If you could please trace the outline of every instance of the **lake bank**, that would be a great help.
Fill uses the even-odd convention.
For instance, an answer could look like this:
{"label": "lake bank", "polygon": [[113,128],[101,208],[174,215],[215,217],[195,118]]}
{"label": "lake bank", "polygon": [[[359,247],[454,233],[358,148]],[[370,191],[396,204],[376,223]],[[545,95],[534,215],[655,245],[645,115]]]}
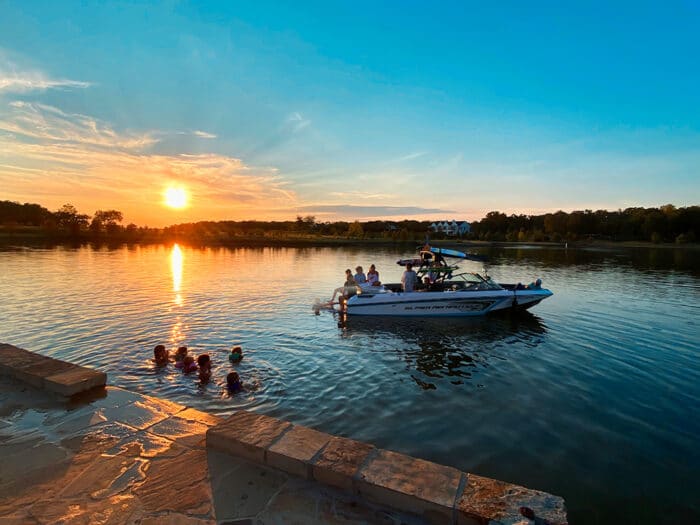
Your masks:
{"label": "lake bank", "polygon": [[[35,233],[11,233],[0,231],[0,245],[53,246],[80,246],[86,244],[110,246],[132,245],[147,245],[181,243],[195,247],[299,247],[346,247],[361,246],[370,247],[415,246],[424,242],[424,238],[420,239],[397,240],[378,238],[355,238],[319,236],[274,236],[244,235],[222,239],[209,239],[205,240],[183,236],[173,236],[155,235],[137,239],[124,236],[111,237],[83,235],[58,237]],[[559,248],[651,248],[693,250],[700,250],[700,243],[654,243],[646,241],[627,241],[593,240],[564,242],[490,241],[459,239],[430,239],[430,244],[436,246],[463,246],[466,250],[470,247],[525,247],[529,246]]]}

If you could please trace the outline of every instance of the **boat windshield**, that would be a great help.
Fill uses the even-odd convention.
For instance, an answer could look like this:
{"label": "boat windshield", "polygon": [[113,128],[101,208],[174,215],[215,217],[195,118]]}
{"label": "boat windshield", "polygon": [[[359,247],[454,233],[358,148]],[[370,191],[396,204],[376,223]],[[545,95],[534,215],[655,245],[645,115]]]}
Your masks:
{"label": "boat windshield", "polygon": [[499,290],[504,289],[489,277],[484,277],[477,273],[465,272],[453,276],[449,281],[445,281],[445,285],[450,288],[457,290],[465,289],[468,290]]}

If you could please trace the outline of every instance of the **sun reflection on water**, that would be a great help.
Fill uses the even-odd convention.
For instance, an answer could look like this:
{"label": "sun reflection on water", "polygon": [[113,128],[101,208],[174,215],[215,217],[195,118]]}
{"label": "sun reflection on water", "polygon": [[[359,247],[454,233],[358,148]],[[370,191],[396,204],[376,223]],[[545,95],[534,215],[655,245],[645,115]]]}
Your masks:
{"label": "sun reflection on water", "polygon": [[173,290],[176,294],[174,299],[175,305],[181,306],[183,302],[181,293],[182,277],[184,257],[181,249],[177,243],[173,245],[170,257],[171,270],[173,281]]}

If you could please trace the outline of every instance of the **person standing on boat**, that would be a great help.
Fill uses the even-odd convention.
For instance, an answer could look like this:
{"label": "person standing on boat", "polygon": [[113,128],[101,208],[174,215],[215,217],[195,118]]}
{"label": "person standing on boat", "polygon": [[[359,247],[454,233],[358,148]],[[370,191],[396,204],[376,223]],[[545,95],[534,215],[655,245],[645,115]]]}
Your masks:
{"label": "person standing on boat", "polygon": [[380,286],[379,275],[376,269],[374,264],[371,264],[367,273],[367,283],[371,286]]}
{"label": "person standing on boat", "polygon": [[414,292],[415,286],[417,279],[417,273],[413,270],[413,266],[410,262],[406,264],[406,269],[402,276],[401,281],[404,292]]}
{"label": "person standing on boat", "polygon": [[367,282],[367,278],[363,270],[362,266],[358,266],[357,268],[356,266],[356,274],[354,275],[354,279],[357,285],[362,285],[366,283]]}

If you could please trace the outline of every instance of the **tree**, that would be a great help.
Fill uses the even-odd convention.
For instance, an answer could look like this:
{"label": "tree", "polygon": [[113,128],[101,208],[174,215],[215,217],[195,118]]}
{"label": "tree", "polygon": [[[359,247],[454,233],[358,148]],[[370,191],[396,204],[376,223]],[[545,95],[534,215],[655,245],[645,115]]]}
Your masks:
{"label": "tree", "polygon": [[361,238],[364,234],[364,230],[360,222],[356,220],[348,226],[348,236],[355,238]]}
{"label": "tree", "polygon": [[91,232],[100,233],[104,228],[110,235],[118,231],[120,227],[118,223],[121,223],[123,219],[123,213],[117,210],[97,210],[94,215],[90,226]]}
{"label": "tree", "polygon": [[88,226],[88,215],[84,214],[79,214],[76,208],[71,204],[65,204],[53,214],[59,228],[67,231],[75,235]]}

